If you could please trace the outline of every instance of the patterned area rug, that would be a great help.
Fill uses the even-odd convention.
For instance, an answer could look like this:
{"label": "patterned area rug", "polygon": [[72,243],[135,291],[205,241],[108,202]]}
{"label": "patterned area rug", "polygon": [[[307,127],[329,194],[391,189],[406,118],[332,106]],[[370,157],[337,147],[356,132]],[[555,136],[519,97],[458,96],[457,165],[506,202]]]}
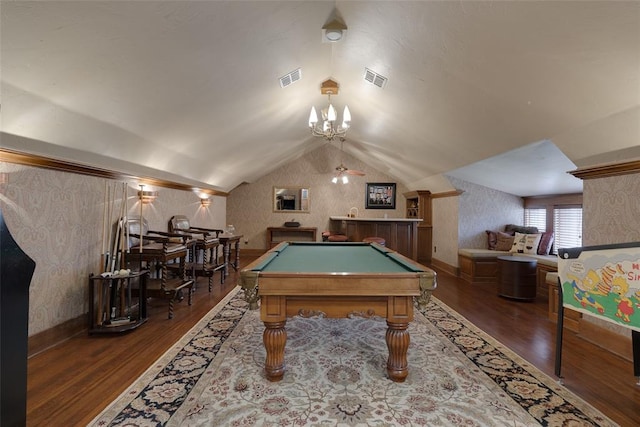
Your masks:
{"label": "patterned area rug", "polygon": [[282,382],[272,383],[265,379],[263,368],[265,354],[262,339],[263,326],[259,318],[259,311],[250,311],[238,288],[232,292],[100,415],[92,421],[91,426],[304,426],[394,426],[398,425],[459,426],[615,426],[612,421],[484,333],[435,298],[421,312],[417,311],[409,329],[411,341],[408,353],[409,375],[404,383],[394,383],[386,377],[387,348],[385,341],[386,322],[382,319],[352,319],[295,318],[287,320],[286,372]]}

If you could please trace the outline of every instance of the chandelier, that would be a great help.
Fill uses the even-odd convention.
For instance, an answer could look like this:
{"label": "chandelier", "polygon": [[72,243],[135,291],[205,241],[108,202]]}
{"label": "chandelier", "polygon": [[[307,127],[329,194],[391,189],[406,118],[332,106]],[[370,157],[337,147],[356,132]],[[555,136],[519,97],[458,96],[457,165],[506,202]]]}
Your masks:
{"label": "chandelier", "polygon": [[309,118],[309,127],[313,136],[322,137],[329,141],[333,141],[335,137],[343,141],[350,126],[351,116],[348,106],[345,106],[342,119],[342,124],[338,125],[337,113],[331,102],[331,95],[338,95],[338,83],[330,79],[322,83],[321,88],[321,94],[328,96],[328,107],[321,109],[322,122],[319,122],[318,116],[315,107],[312,106]]}

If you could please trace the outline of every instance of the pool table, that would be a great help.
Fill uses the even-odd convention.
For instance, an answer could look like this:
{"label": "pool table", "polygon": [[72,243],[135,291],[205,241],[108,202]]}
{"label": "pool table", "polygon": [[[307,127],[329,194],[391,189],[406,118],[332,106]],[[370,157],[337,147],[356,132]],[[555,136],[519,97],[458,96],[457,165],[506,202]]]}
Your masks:
{"label": "pool table", "polygon": [[285,370],[284,350],[287,336],[285,327],[287,316],[321,316],[333,318],[356,316],[370,317],[378,316],[386,319],[388,328],[385,337],[389,353],[387,364],[387,373],[390,379],[402,383],[408,375],[407,351],[410,339],[407,329],[413,318],[414,297],[420,306],[426,305],[436,285],[436,272],[392,250],[374,243],[344,242],[340,243],[320,242],[283,242],[241,270],[241,285],[252,310],[260,307],[261,319],[266,327],[263,336],[266,353],[265,367],[266,377],[271,381],[281,381]]}

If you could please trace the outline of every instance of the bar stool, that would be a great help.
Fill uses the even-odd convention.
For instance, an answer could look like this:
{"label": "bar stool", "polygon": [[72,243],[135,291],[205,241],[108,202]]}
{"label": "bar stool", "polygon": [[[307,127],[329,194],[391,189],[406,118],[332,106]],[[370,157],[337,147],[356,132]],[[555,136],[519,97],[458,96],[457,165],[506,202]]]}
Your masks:
{"label": "bar stool", "polygon": [[367,237],[363,239],[363,242],[370,243],[376,243],[382,246],[385,246],[386,244],[386,240],[380,237]]}
{"label": "bar stool", "polygon": [[332,242],[344,242],[348,241],[348,237],[346,235],[340,234],[333,234],[327,237],[327,241]]}

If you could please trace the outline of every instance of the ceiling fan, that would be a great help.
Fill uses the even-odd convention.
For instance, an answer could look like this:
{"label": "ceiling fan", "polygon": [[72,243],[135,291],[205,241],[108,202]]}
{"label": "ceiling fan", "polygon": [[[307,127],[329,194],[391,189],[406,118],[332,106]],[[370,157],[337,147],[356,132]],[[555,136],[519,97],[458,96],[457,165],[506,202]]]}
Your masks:
{"label": "ceiling fan", "polygon": [[345,174],[357,176],[365,176],[365,172],[357,170],[348,169],[342,162],[338,167],[334,168],[338,171],[338,175],[343,174]]}
{"label": "ceiling fan", "polygon": [[[350,169],[347,168],[341,160],[340,165],[335,168],[337,172],[336,175],[332,178],[332,182],[336,184],[339,180],[344,184],[348,184],[348,179],[347,175],[358,176],[365,176],[365,173],[363,171]],[[341,139],[341,154],[343,151],[343,145],[344,139]]]}

